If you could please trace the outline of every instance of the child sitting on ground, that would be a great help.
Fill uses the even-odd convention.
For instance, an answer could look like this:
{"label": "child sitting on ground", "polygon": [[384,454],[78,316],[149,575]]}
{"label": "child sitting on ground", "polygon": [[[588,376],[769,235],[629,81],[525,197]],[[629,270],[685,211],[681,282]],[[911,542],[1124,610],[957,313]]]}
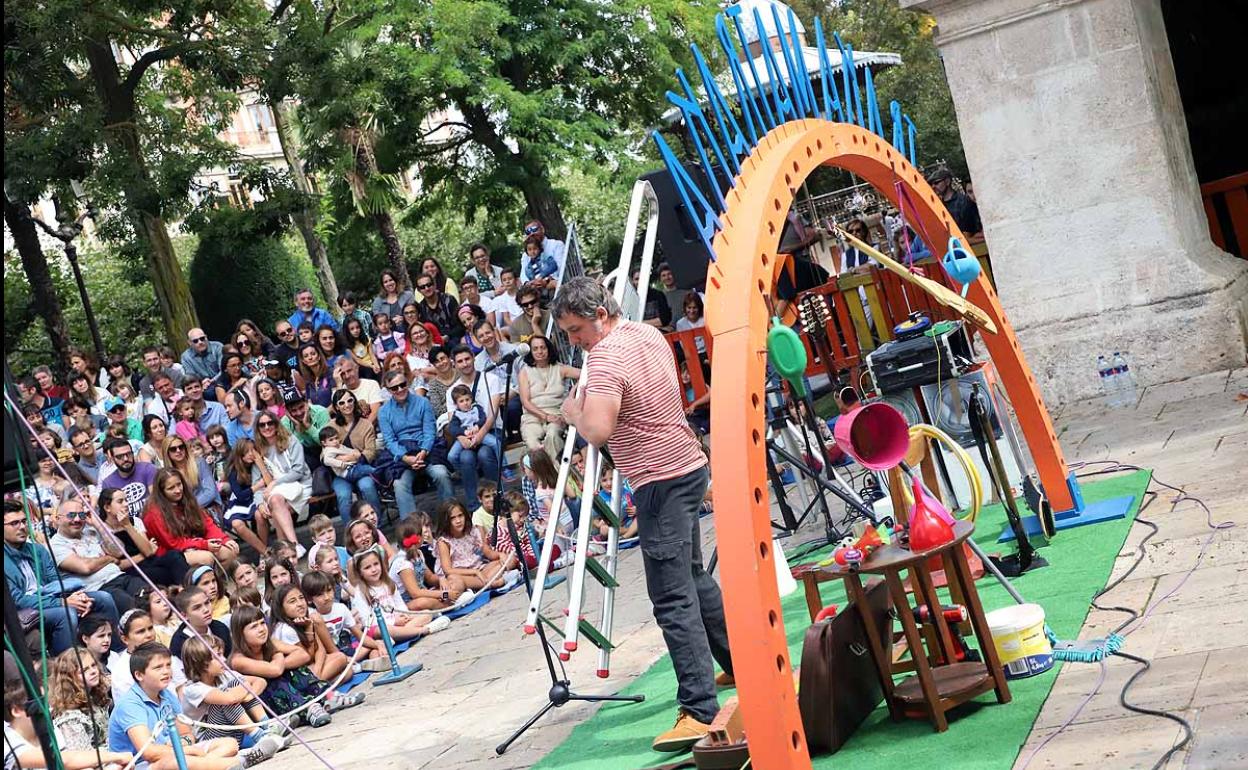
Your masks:
{"label": "child sitting on ground", "polygon": [[402,547],[389,563],[388,572],[391,579],[399,588],[409,610],[425,610],[446,609],[458,604],[462,605],[472,600],[473,594],[464,601],[461,596],[472,591],[466,591],[462,580],[456,577],[441,577],[427,569],[421,550],[423,539],[417,524],[409,518],[400,524],[396,532],[396,536]]}
{"label": "child sitting on ground", "polygon": [[433,533],[433,517],[425,511],[418,510],[409,518],[416,525],[422,541],[420,547],[421,554],[425,560],[426,568],[433,573],[436,567],[436,538]]}
{"label": "child sitting on ground", "polygon": [[333,595],[333,600],[344,604],[350,600],[350,585],[347,581],[336,552],[327,548],[317,549],[315,545],[309,552],[311,556],[309,574],[316,573],[322,574],[328,579]]}
{"label": "child sitting on ground", "polygon": [[[29,699],[21,680],[15,677],[12,681],[6,678],[3,690],[4,734],[4,756],[6,768],[34,768],[51,766],[43,754],[40,741],[31,718],[26,709]],[[58,757],[66,770],[84,770],[98,767],[97,762],[103,762],[106,768],[119,768],[132,760],[132,753],[96,749],[78,750],[61,747]]]}
{"label": "child sitting on ground", "polygon": [[380,532],[380,526],[378,513],[371,504],[363,500],[357,500],[352,505],[349,511],[351,521],[362,520],[368,521],[377,532],[379,536],[377,542],[381,543],[386,550],[388,554],[393,554],[393,549],[384,534]]}
{"label": "child sitting on ground", "polygon": [[[121,617],[120,628],[121,639],[126,646],[125,651],[115,652],[109,658],[108,669],[112,699],[115,703],[134,683],[129,667],[129,660],[133,651],[144,644],[157,640],[157,634],[151,615],[146,611],[139,608],[125,612]],[[180,659],[173,658],[172,687],[176,690],[183,686],[186,680]],[[162,606],[167,607],[162,601]]]}
{"label": "child sitting on ground", "polygon": [[308,519],[308,527],[313,536],[314,543],[309,550],[307,557],[310,568],[316,559],[316,553],[323,549],[327,549],[336,554],[344,572],[350,557],[345,547],[336,545],[336,531],[332,520],[324,514],[315,514]]}
{"label": "child sitting on ground", "polygon": [[[512,491],[504,493],[503,497],[507,504],[511,519],[520,541],[520,551],[529,569],[536,569],[538,563],[537,550],[528,530],[529,505],[522,493]],[[517,550],[506,521],[500,518],[496,525],[494,535],[495,549],[506,555],[514,555]],[[556,555],[558,557],[558,545],[555,545]]]}
{"label": "child sitting on ground", "polygon": [[[532,449],[525,456],[522,463],[524,475],[534,483],[537,508],[530,512],[539,528],[543,530],[553,508],[558,480],[558,470],[549,455],[543,449]],[[578,517],[579,500],[574,497],[571,489],[565,485],[563,492],[564,498],[559,512],[558,523],[558,531],[567,536],[573,536]]]}
{"label": "child sitting on ground", "polygon": [[304,594],[310,601],[317,617],[324,623],[331,639],[338,650],[349,658],[355,657],[358,646],[363,646],[367,651],[355,665],[355,671],[383,671],[389,668],[388,658],[376,640],[363,634],[359,621],[346,605],[334,597],[334,587],[330,577],[323,571],[310,572],[302,578],[302,587]]}
{"label": "child sitting on ground", "polygon": [[[325,625],[318,615],[309,611],[309,604],[298,583],[293,583],[279,588],[274,596],[274,601],[270,611],[271,633],[274,640],[301,647],[307,652],[310,658],[308,667],[319,680],[334,683],[350,664],[349,658],[338,650]],[[331,712],[339,708],[355,705],[364,700],[351,698],[336,700],[332,695],[326,706]]]}
{"label": "child sitting on ground", "polygon": [[473,525],[481,530],[483,536],[487,538],[494,525],[494,502],[498,490],[494,482],[484,481],[479,484],[478,496],[481,504],[473,513],[472,521]]}
{"label": "child sitting on ground", "polygon": [[[232,614],[230,628],[234,651],[228,658],[232,669],[243,675],[260,677],[266,680],[265,690],[259,693],[262,701],[276,713],[285,714],[303,706],[310,700],[320,695],[328,685],[316,677],[307,666],[311,659],[305,648],[272,639],[263,613],[256,607],[242,606]],[[320,727],[330,723],[333,719],[319,700],[301,712],[303,720],[313,727]]]}
{"label": "child sitting on ground", "polygon": [[106,745],[109,712],[113,702],[107,676],[92,654],[81,648],[69,648],[50,662],[48,705],[51,711],[58,748],[62,750],[92,750]]}
{"label": "child sitting on ground", "polygon": [[[388,575],[384,558],[374,550],[368,549],[355,554],[352,561],[352,582],[355,588],[351,608],[368,627],[369,621],[365,618],[375,618],[374,607],[380,608],[387,630],[394,641],[401,641],[441,631],[449,626],[450,620],[442,615],[430,621],[428,615],[405,614],[407,607],[398,594],[397,587]],[[369,634],[375,638],[381,634],[374,623],[369,629]]]}
{"label": "child sitting on ground", "polygon": [[[256,747],[266,759],[285,747],[286,742],[279,731],[280,723],[274,723],[273,734],[255,723],[266,718],[261,702],[253,693],[262,692],[266,682],[258,677],[249,677],[248,687],[244,687],[238,675],[228,669],[214,656],[209,645],[197,638],[188,640],[184,645],[181,660],[188,680],[182,689],[181,702],[183,713],[192,720],[225,727],[242,726],[244,730],[230,730],[199,726],[193,727],[197,741],[209,740],[217,738],[238,738],[242,748]],[[215,637],[209,637],[211,643],[219,646],[217,654],[222,654],[223,647]]]}
{"label": "child sitting on ground", "polygon": [[376,469],[368,464],[360,450],[342,446],[342,438],[334,426],[325,426],[318,434],[322,448],[321,457],[322,464],[329,467],[339,477],[353,483],[375,473]]}
{"label": "child sitting on ground", "polygon": [[[500,588],[519,577],[518,572],[514,570],[515,558],[503,555],[487,544],[479,529],[471,525],[465,506],[455,498],[442,503],[439,508],[435,531],[437,538],[437,574],[442,577],[458,577],[466,587],[478,591],[487,588]],[[515,574],[505,575],[511,569]]]}
{"label": "child sitting on ground", "polygon": [[[623,539],[632,538],[637,536],[636,510],[632,490],[626,479],[621,476],[621,494],[620,529],[619,537]],[[599,492],[599,498],[610,509],[612,501],[614,470],[610,465],[604,462]],[[611,526],[601,517],[597,517],[595,521],[599,537],[605,540]]]}
{"label": "child sitting on ground", "polygon": [[233,603],[234,607],[243,606],[249,606],[259,608],[264,604],[262,595],[256,585],[249,586],[235,589],[233,596]]}
{"label": "child sitting on ground", "polygon": [[102,667],[106,664],[112,644],[113,630],[111,621],[104,614],[96,612],[88,614],[79,621],[77,632],[79,644],[89,652]]}
{"label": "child sitting on ground", "polygon": [[179,612],[187,619],[187,623],[180,624],[172,637],[171,652],[180,657],[181,649],[186,640],[193,637],[192,630],[204,636],[211,635],[216,636],[222,640],[228,653],[231,648],[229,628],[222,622],[212,618],[212,605],[206,592],[198,587],[189,587],[180,592],[174,601]]}
{"label": "child sitting on ground", "polygon": [[265,586],[262,603],[262,608],[267,614],[271,605],[273,595],[280,586],[296,582],[299,578],[296,568],[291,560],[274,556],[267,560],[263,567]]}
{"label": "child sitting on ground", "polygon": [[149,743],[162,719],[161,713],[165,708],[176,714],[183,713],[178,698],[169,687],[172,679],[172,657],[169,649],[153,641],[134,649],[130,659],[130,669],[135,683],[116,703],[109,722],[109,747],[111,751],[140,755],[151,770],[178,770],[179,765],[170,742],[181,739],[190,744],[182,748],[186,770],[234,770],[249,764],[246,760],[240,761],[237,744],[232,738],[223,738],[193,743],[190,727],[181,721],[176,722],[178,734],[171,736],[166,730]]}
{"label": "child sitting on ground", "polygon": [[186,587],[197,587],[202,589],[207,595],[212,605],[212,617],[228,626],[230,611],[230,599],[220,591],[220,580],[214,567],[203,565],[192,569],[186,576]]}

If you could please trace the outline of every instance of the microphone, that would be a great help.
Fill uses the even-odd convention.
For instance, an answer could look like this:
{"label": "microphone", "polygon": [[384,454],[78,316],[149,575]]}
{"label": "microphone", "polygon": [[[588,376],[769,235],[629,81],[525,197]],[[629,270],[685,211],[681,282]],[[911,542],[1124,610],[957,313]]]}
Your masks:
{"label": "microphone", "polygon": [[518,358],[522,358],[530,353],[530,346],[526,343],[519,343],[512,352],[504,355],[497,361],[486,366],[483,370],[484,374],[498,369],[509,366]]}

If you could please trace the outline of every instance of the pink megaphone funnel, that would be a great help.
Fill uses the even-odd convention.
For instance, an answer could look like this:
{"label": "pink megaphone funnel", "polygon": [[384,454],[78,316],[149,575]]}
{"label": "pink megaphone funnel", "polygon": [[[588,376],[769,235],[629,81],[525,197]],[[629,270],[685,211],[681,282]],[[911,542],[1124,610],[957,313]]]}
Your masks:
{"label": "pink megaphone funnel", "polygon": [[909,446],[908,426],[905,419],[897,409],[883,402],[873,402],[858,407],[841,416],[835,423],[834,436],[839,447],[867,469],[877,471],[887,470],[898,465],[904,458]]}

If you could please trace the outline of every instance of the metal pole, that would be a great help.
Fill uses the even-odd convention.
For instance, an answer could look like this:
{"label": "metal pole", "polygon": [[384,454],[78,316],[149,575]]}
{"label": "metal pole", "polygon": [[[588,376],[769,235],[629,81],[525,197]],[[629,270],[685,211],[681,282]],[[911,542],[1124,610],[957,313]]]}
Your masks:
{"label": "metal pole", "polygon": [[166,708],[162,710],[163,717],[169,736],[170,744],[174,753],[175,759],[179,770],[187,770],[187,764],[182,742],[178,730],[175,716],[172,709]]}

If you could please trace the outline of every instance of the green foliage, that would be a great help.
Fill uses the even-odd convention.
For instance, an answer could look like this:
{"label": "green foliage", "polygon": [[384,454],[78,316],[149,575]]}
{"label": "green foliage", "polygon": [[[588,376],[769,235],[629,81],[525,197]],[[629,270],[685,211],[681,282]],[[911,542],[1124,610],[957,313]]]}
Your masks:
{"label": "green foliage", "polygon": [[286,238],[286,219],[276,208],[261,206],[246,210],[224,207],[205,214],[198,223],[199,243],[189,270],[191,291],[199,310],[202,325],[212,339],[227,339],[239,318],[248,317],[265,329],[272,329],[276,321],[289,315],[293,307],[292,296],[297,289],[307,287],[320,294],[310,263],[291,247],[290,240]]}
{"label": "green foliage", "polygon": [[[98,245],[80,250],[79,261],[106,352],[126,355],[133,366],[138,364],[138,351],[148,344],[163,344],[165,340],[155,296],[144,272],[109,249]],[[24,313],[30,302],[30,290],[16,253],[6,253],[4,268],[5,316],[5,351],[14,370],[24,372],[51,360],[52,352],[41,321],[31,313]],[[47,249],[46,254],[56,292],[60,301],[74,346],[90,351],[92,343],[80,299],[69,264],[59,249]],[[192,235],[173,239],[180,263],[185,266],[198,242]]]}

